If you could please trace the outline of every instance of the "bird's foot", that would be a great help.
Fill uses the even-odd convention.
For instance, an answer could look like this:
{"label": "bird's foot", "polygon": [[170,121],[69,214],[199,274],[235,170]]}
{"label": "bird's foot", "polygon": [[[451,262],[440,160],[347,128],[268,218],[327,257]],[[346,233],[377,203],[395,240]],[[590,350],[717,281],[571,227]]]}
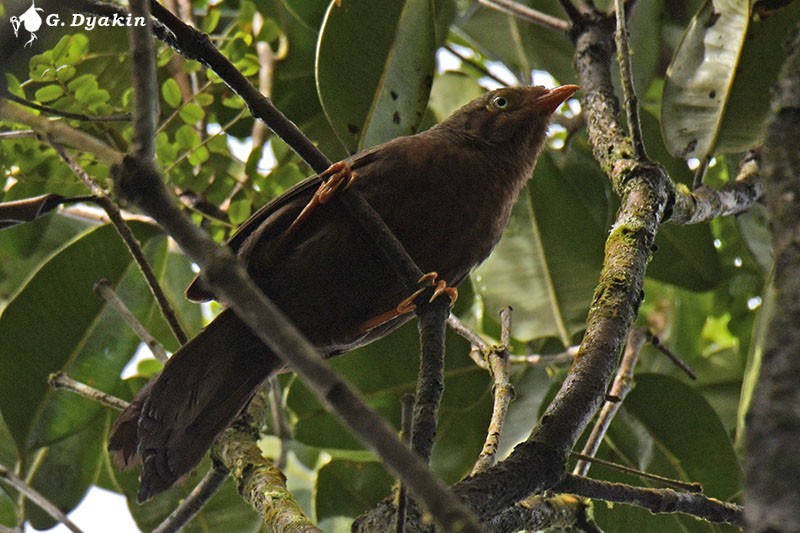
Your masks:
{"label": "bird's foot", "polygon": [[355,183],[358,178],[358,174],[352,170],[349,164],[343,161],[332,164],[327,170],[318,175],[320,179],[323,180],[312,198],[306,205],[287,230],[286,235],[290,235],[296,231],[298,227],[304,223],[318,206],[327,203],[340,189],[343,191],[348,189]]}
{"label": "bird's foot", "polygon": [[416,300],[427,290],[432,286],[434,290],[428,302],[432,302],[443,294],[447,294],[450,298],[450,306],[457,300],[458,294],[457,288],[448,286],[445,280],[439,280],[437,272],[430,272],[423,275],[417,283],[426,285],[416,290],[409,296],[401,301],[396,307],[365,322],[361,327],[361,331],[365,333],[398,317],[415,311],[417,307]]}

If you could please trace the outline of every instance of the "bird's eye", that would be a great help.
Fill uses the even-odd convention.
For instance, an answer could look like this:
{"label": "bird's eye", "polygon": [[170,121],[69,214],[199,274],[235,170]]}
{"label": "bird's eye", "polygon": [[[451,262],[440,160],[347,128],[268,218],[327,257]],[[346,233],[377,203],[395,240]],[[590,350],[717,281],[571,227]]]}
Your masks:
{"label": "bird's eye", "polygon": [[492,105],[498,109],[504,109],[508,107],[509,103],[508,99],[502,96],[497,96],[492,99]]}

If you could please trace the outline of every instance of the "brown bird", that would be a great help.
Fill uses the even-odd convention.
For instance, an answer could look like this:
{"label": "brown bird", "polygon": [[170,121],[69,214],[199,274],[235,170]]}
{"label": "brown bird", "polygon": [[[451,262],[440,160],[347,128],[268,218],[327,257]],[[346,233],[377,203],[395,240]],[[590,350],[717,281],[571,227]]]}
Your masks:
{"label": "brown bird", "polygon": [[[343,353],[385,336],[413,316],[400,304],[410,296],[379,249],[326,185],[320,194],[320,178],[333,176],[333,182],[351,184],[377,211],[423,272],[434,272],[453,288],[487,257],[500,238],[518,193],[531,175],[544,141],[549,117],[579,87],[568,84],[557,88],[531,87],[505,88],[491,91],[462,107],[446,120],[423,133],[395,139],[357,154],[320,175],[303,181],[261,209],[240,227],[228,244],[245,263],[251,276],[325,357]],[[140,502],[168,488],[196,466],[214,440],[241,411],[264,380],[285,366],[231,310],[225,310],[170,358],[160,375],[147,384],[113,425],[109,448],[120,466],[142,463]],[[198,279],[186,291],[191,299],[214,298]]]}

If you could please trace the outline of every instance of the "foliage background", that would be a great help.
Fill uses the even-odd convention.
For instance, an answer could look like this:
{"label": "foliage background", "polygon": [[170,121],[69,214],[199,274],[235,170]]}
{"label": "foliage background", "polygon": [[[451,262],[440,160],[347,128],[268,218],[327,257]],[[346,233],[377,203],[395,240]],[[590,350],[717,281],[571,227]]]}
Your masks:
{"label": "foliage background", "polygon": [[[194,1],[196,22],[241,72],[256,81],[260,71],[259,42],[270,46],[273,71],[267,88],[275,102],[331,159],[431,125],[488,88],[545,79],[550,83],[575,83],[569,37],[469,2],[450,0],[344,0],[341,8],[326,0]],[[139,364],[137,377],[123,382],[118,378],[140,343],[91,290],[103,276],[169,351],[178,348],[136,269],[112,229],[62,211],[0,232],[0,463],[16,470],[66,511],[76,506],[92,483],[134,497],[136,475],[114,471],[103,451],[113,413],[84,399],[47,388],[46,377],[56,370],[126,398],[159,368],[151,360]],[[599,453],[601,457],[670,477],[702,483],[708,496],[736,501],[741,489],[738,441],[761,347],[760,324],[772,310],[765,289],[772,261],[763,208],[758,204],[746,214],[694,226],[664,226],[649,271],[639,320],[698,372],[692,382],[655,350],[647,347],[637,369],[636,388],[624,404]],[[781,40],[800,15],[797,2],[777,13],[758,12],[756,2],[665,1],[636,2],[630,24],[635,82],[643,103],[643,128],[648,151],[678,183],[691,184],[692,172],[684,157],[711,158],[705,183],[717,186],[731,179],[744,150],[758,144],[769,104],[769,88],[782,61]],[[494,254],[461,289],[456,313],[491,340],[498,336],[498,309],[514,306],[514,353],[558,353],[580,340],[616,204],[606,177],[592,158],[576,102],[571,102],[514,213],[506,236]],[[199,222],[220,240],[256,209],[311,172],[277,137],[253,146],[254,122],[239,99],[205,68],[162,45],[158,47],[161,116],[156,142],[158,164]],[[283,377],[286,413],[291,423],[288,476],[302,503],[326,530],[344,524],[388,494],[393,479],[317,402],[297,379]],[[121,28],[98,28],[90,32],[47,29],[32,47],[4,60],[10,93],[65,112],[106,115],[130,111],[131,95],[127,41]],[[446,390],[432,466],[450,483],[466,475],[481,449],[491,408],[491,379],[469,359],[466,341],[449,336]],[[417,365],[416,330],[412,326],[334,363],[394,425],[399,424],[400,396],[413,390]],[[52,192],[67,196],[87,193],[51,148],[31,138],[0,140],[3,202]],[[515,365],[512,376],[517,395],[503,434],[503,452],[525,437],[567,370],[561,365]],[[197,332],[208,314],[181,298],[192,267],[152,224],[137,221],[133,226],[187,330]],[[677,515],[652,515],[639,509],[594,503],[597,522],[608,531],[703,531],[727,529]],[[258,531],[258,520],[228,484],[189,529]],[[42,530],[54,521],[0,484],[0,524],[12,527],[22,518]],[[153,528],[190,489],[197,473],[183,486],[131,512],[142,529]],[[128,122],[69,122],[124,150],[131,138]],[[711,30],[701,23],[720,12],[729,44],[705,50],[704,63],[691,64]],[[109,186],[109,169],[84,153],[78,158],[94,178]],[[592,476],[641,484],[641,480],[595,466]],[[530,1],[537,9],[562,17],[557,1]],[[66,20],[71,17],[70,2],[43,4]],[[669,62],[712,77],[702,79],[668,70]],[[267,436],[264,449],[276,454],[280,442]],[[687,135],[707,140],[686,151]],[[7,2],[5,16],[17,12],[19,3]],[[701,133],[684,131],[687,116]],[[178,79],[189,79],[194,88],[182,91]],[[706,108],[701,122],[693,112],[700,104]]]}

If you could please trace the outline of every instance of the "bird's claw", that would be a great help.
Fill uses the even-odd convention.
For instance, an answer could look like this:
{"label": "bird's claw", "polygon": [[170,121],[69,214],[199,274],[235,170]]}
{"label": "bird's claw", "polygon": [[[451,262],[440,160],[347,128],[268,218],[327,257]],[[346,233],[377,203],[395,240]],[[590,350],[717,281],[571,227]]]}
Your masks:
{"label": "bird's claw", "polygon": [[358,174],[351,169],[350,165],[347,162],[341,161],[332,165],[318,176],[323,180],[311,199],[294,220],[285,233],[287,237],[295,232],[309,217],[314,210],[320,205],[327,203],[340,189],[343,191],[348,189],[355,183],[358,178]]}
{"label": "bird's claw", "polygon": [[[438,273],[434,272],[430,272],[423,275],[416,283],[423,284],[429,281],[429,285],[435,287],[434,291],[428,301],[430,303],[443,294],[447,294],[450,298],[450,305],[454,304],[458,296],[457,288],[448,286],[446,280],[438,280]],[[396,310],[401,314],[412,312],[416,310],[416,306],[415,302],[420,295],[428,289],[428,287],[421,287],[398,304]]]}
{"label": "bird's claw", "polygon": [[415,291],[409,296],[401,301],[395,308],[387,312],[372,318],[361,325],[360,332],[367,332],[400,316],[413,312],[417,309],[416,300],[431,286],[435,287],[432,295],[428,301],[432,302],[443,294],[447,294],[450,298],[450,306],[454,303],[458,297],[458,293],[456,287],[449,287],[445,280],[438,280],[438,274],[435,272],[429,272],[421,277],[417,282],[422,284],[429,281],[428,286],[421,287]]}

